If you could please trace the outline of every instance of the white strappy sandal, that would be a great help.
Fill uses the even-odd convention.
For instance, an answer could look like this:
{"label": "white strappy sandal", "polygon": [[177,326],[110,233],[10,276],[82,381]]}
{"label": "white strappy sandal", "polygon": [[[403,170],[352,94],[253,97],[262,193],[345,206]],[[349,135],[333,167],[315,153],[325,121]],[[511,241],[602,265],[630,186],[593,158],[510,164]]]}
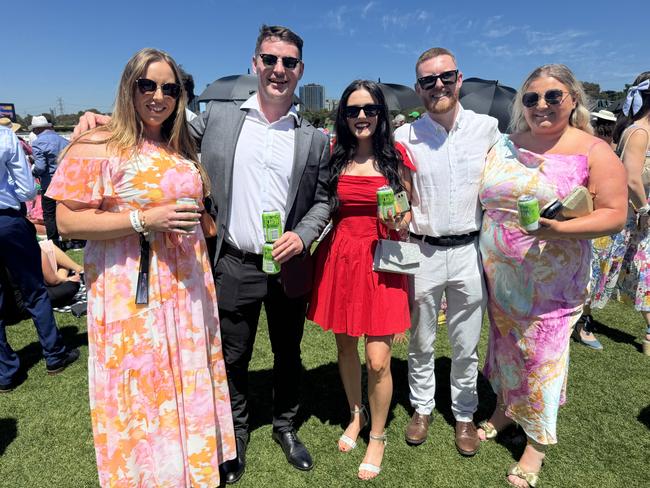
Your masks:
{"label": "white strappy sandal", "polygon": [[[377,477],[381,471],[381,467],[368,463],[361,463],[359,467],[359,479],[365,480],[369,480],[373,479]],[[387,443],[387,437],[385,431],[380,435],[376,435],[371,432],[370,431],[369,438],[371,440],[382,442],[385,446]],[[360,475],[361,471],[366,471],[374,474],[375,476],[368,478],[361,478]]]}
{"label": "white strappy sandal", "polygon": [[[344,453],[351,452],[357,445],[357,441],[344,434],[342,434],[338,441],[347,446],[350,449],[341,449],[341,446],[339,444],[339,451]],[[365,405],[363,405],[359,408],[351,409],[350,412],[353,416],[358,414],[364,418],[361,424],[360,433],[368,424],[368,414]]]}

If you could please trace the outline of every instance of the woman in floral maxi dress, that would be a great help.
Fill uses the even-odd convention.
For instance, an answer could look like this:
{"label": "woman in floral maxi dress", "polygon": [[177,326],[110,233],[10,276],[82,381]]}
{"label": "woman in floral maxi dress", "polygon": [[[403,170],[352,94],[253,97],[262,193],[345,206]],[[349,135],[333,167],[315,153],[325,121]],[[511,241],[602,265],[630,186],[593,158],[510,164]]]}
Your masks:
{"label": "woman in floral maxi dress", "polygon": [[[84,259],[89,293],[88,316],[90,405],[100,485],[104,487],[214,487],[219,485],[219,464],[235,457],[235,441],[220,338],[215,289],[201,226],[197,225],[199,206],[175,204],[177,199],[187,197],[201,203],[208,184],[197,164],[184,117],[185,99],[177,66],[166,53],[145,48],[131,58],[122,75],[112,121],[103,131],[92,131],[70,146],[49,188],[47,195],[60,201],[56,215],[63,235],[88,240]],[[148,304],[135,303],[141,245],[145,238],[149,243]]]}

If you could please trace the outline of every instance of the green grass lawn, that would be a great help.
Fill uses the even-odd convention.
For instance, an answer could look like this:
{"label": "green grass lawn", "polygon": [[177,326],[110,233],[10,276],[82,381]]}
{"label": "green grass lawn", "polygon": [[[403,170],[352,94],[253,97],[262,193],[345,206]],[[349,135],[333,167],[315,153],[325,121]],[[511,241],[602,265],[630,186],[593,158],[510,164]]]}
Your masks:
{"label": "green grass lawn", "polygon": [[[572,342],[567,405],[559,412],[559,444],[549,449],[542,473],[541,487],[650,487],[650,358],[641,354],[640,338],[644,329],[642,317],[627,306],[616,303],[593,315],[601,323],[599,336],[606,349],[600,354]],[[86,363],[87,343],[85,319],[76,319],[69,314],[57,314],[58,323],[67,341],[82,348],[82,358],[59,376],[48,377],[31,320],[8,328],[9,341],[18,352],[29,378],[14,392],[0,396],[0,486],[33,488],[44,487],[97,487],[97,479],[89,413]],[[290,468],[279,447],[271,439],[270,369],[272,357],[263,316],[251,367],[252,429],[246,472],[238,487],[328,487],[363,486],[355,477],[366,446],[367,432],[352,454],[338,454],[336,442],[349,416],[339,380],[333,336],[310,323],[306,324],[303,346],[304,377],[300,435],[315,459],[315,470],[305,473]],[[395,345],[392,366],[395,390],[387,427],[388,441],[382,472],[373,486],[410,487],[506,487],[504,472],[524,447],[517,435],[502,443],[485,443],[474,458],[462,458],[455,450],[449,391],[450,350],[444,327],[438,337],[436,368],[438,385],[437,406],[427,442],[419,447],[409,447],[402,438],[410,413],[406,372],[406,345]],[[486,418],[494,407],[494,397],[485,379],[479,378],[480,407],[475,420]],[[487,333],[486,322],[480,352],[484,356]]]}

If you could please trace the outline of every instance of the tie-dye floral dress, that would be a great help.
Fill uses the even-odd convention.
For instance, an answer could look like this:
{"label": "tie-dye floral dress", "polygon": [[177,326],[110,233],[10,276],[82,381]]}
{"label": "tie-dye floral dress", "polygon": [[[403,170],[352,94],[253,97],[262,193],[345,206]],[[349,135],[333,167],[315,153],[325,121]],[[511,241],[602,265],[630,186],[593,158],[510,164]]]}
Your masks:
{"label": "tie-dye floral dress", "polygon": [[[139,238],[135,233],[118,239],[89,241],[85,250],[84,265],[88,287],[89,386],[91,414],[100,485],[104,487],[214,487],[219,485],[219,464],[236,456],[235,443],[226,376],[222,353],[215,290],[205,242],[199,225],[195,234],[153,233],[151,241],[149,288],[149,304],[137,306],[134,302],[140,252]],[[145,142],[137,155],[130,158],[67,158],[61,162],[47,193],[51,198],[76,202],[109,212],[118,212],[175,202],[179,197],[191,197],[201,201],[202,189],[200,176],[192,163],[166,151],[164,147]]]}
{"label": "tie-dye floral dress", "polygon": [[587,291],[590,274],[590,246],[587,240],[542,240],[522,232],[518,225],[517,200],[522,194],[536,195],[541,207],[552,200],[565,198],[577,185],[586,185],[588,177],[588,159],[586,155],[539,155],[516,147],[506,135],[488,153],[479,199],[485,209],[480,237],[480,248],[489,293],[488,310],[490,325],[488,349],[484,373],[506,406],[506,415],[521,425],[529,437],[541,444],[556,444],[556,423],[559,406],[564,403],[569,359],[569,338],[574,325],[580,315]]}

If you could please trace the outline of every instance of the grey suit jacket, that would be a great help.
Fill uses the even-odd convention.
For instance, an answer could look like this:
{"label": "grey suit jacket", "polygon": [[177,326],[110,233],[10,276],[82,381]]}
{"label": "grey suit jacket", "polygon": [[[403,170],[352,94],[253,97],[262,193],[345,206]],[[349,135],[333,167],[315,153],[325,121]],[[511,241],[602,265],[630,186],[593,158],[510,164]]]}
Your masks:
{"label": "grey suit jacket", "polygon": [[[295,129],[294,161],[285,210],[286,215],[285,230],[297,233],[303,241],[306,252],[293,258],[282,266],[282,279],[285,290],[289,296],[305,295],[311,288],[311,258],[308,251],[329,220],[328,188],[329,170],[329,143],[327,137],[301,117]],[[200,144],[201,160],[211,180],[211,195],[215,205],[217,227],[218,231],[215,262],[220,253],[231,212],[232,176],[236,146],[247,112],[231,102],[211,102],[206,111],[189,124],[191,133]]]}

